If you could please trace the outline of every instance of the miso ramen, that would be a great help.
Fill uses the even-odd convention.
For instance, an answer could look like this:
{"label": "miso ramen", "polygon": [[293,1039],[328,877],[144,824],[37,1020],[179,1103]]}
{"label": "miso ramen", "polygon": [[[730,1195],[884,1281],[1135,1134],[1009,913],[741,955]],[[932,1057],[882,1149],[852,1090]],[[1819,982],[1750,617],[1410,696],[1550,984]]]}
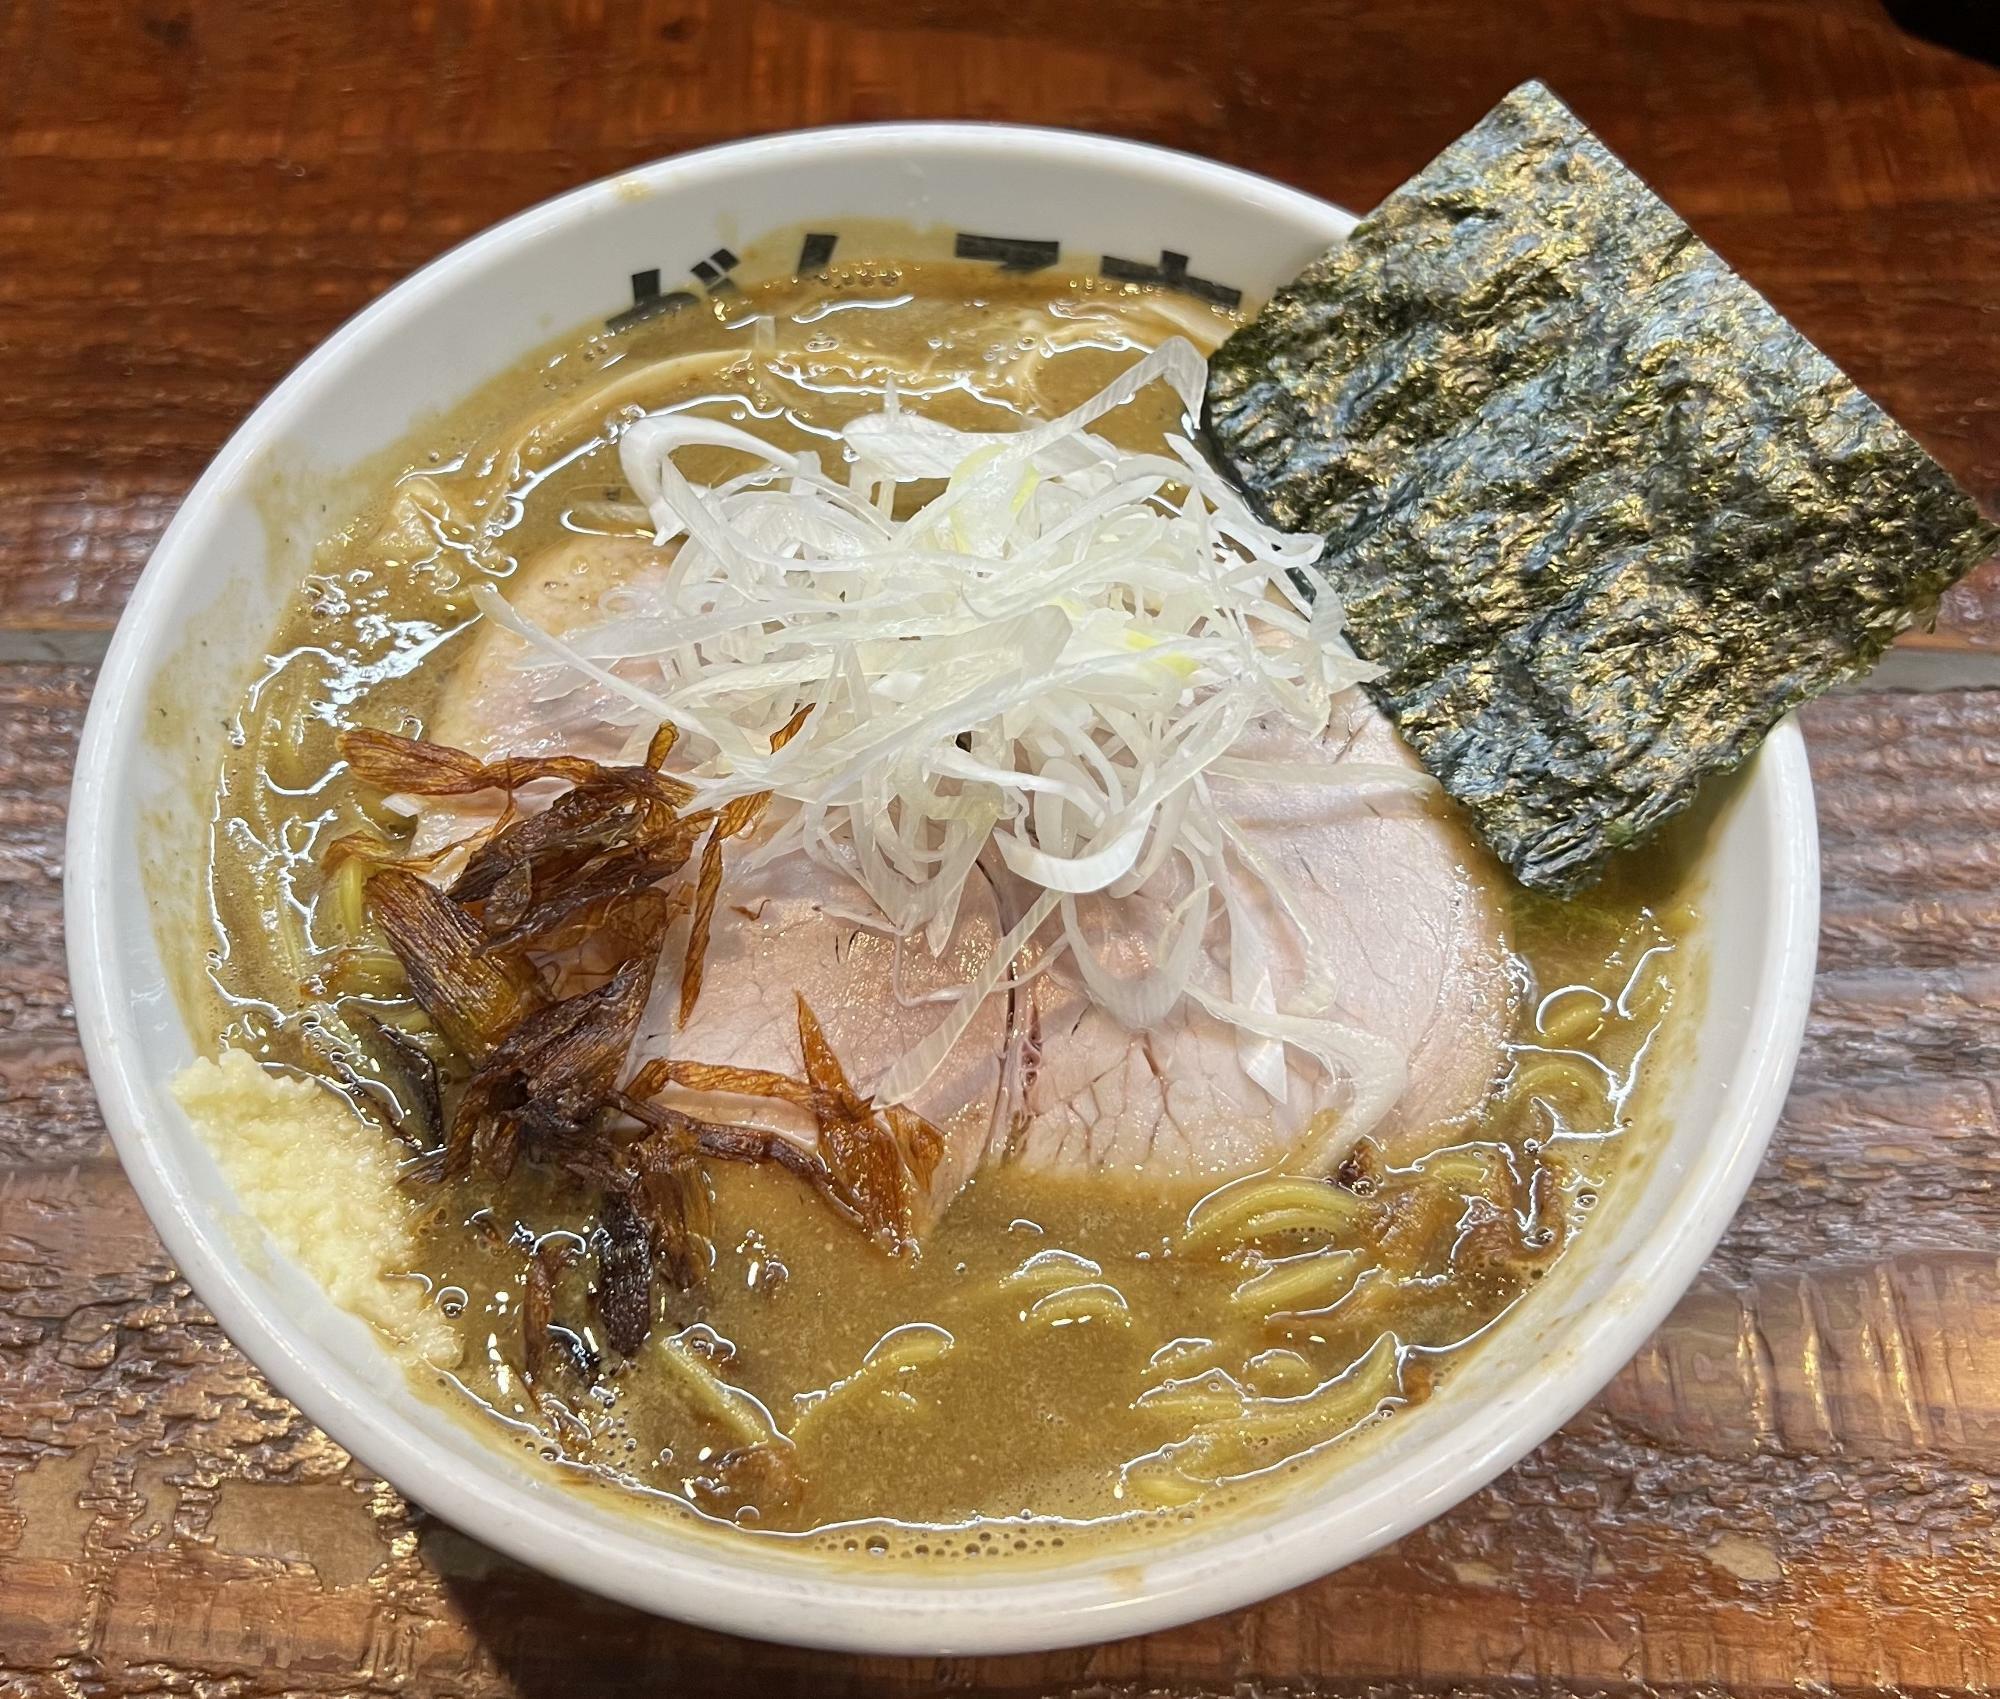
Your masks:
{"label": "miso ramen", "polygon": [[[1650,1066],[1692,996],[1689,832],[1629,857],[1585,899],[1535,897],[1495,867],[1371,703],[1312,544],[1258,523],[1195,448],[1189,392],[1234,315],[1148,285],[888,260],[750,287],[560,342],[426,432],[371,508],[321,550],[238,713],[212,817],[213,1037],[340,1105],[362,1150],[367,1210],[323,1219],[326,1151],[291,1165],[280,1100],[198,1068],[186,1096],[224,1157],[262,1164],[252,1207],[317,1223],[309,1264],[397,1341],[416,1379],[480,1424],[642,1509],[865,1555],[1010,1555],[1175,1526],[1352,1444],[1425,1397],[1566,1252],[1644,1134]],[[394,1305],[351,1296],[361,1277],[399,1283]]]}

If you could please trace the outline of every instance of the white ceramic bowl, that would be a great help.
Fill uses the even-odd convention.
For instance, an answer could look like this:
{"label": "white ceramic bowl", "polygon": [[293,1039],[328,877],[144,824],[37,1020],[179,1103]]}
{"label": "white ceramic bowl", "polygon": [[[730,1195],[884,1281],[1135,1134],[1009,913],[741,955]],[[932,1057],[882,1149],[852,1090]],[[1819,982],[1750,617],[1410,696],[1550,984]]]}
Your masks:
{"label": "white ceramic bowl", "polygon": [[143,573],[100,676],[79,758],[68,840],[67,917],[72,984],[89,1067],[123,1163],[169,1251],[233,1340],[315,1422],[419,1504],[523,1562],[641,1607],[747,1635],[879,1653],[971,1654],[1060,1646],[1150,1630],[1242,1605],[1333,1570],[1417,1526],[1484,1484],[1578,1410],[1638,1348],[1694,1276],[1744,1192],[1770,1135],[1794,1063],[1809,997],[1817,910],[1817,847],[1803,740],[1789,722],[1770,738],[1715,830],[1707,905],[1708,993],[1690,1063],[1673,1083],[1672,1130],[1540,1290],[1423,1406],[1401,1413],[1346,1466],[1250,1513],[1197,1524],[1160,1544],[1040,1567],[845,1568],[775,1544],[703,1534],[563,1491],[483,1435],[414,1395],[369,1333],[259,1239],[164,1085],[196,1050],[170,987],[202,945],[194,880],[222,719],[241,692],[316,539],[346,522],[357,466],[553,334],[630,307],[633,291],[700,289],[693,266],[781,229],[840,232],[869,217],[936,231],[1060,242],[1067,263],[1115,256],[1264,295],[1350,227],[1348,215],[1300,192],[1192,157],[1082,135],[984,125],[874,126],[772,137],[677,158],[551,201],[454,250],[384,297],[327,341],[251,416],[190,494]]}

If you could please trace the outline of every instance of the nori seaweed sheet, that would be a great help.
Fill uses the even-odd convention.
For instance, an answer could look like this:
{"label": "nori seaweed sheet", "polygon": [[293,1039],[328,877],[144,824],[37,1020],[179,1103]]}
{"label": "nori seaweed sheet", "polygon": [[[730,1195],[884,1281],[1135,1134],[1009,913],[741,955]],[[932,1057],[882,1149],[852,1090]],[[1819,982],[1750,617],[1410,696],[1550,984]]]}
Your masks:
{"label": "nori seaweed sheet", "polygon": [[1270,521],[1328,537],[1321,565],[1344,601],[1353,646],[1384,669],[1370,692],[1523,883],[1560,895],[1586,887],[1616,849],[1637,844],[1692,800],[1703,778],[1738,766],[1788,711],[1876,662],[1886,645],[1992,546],[1997,533],[1922,449],[1712,252],[1539,83],[1519,88],[1228,340],[1211,363],[1205,421],[1216,455]]}

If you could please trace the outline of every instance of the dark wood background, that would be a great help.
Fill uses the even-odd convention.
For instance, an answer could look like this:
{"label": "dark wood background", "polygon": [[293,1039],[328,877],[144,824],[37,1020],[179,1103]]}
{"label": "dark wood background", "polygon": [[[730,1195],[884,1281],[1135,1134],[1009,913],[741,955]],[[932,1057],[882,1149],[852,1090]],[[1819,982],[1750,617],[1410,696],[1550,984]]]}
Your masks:
{"label": "dark wood background", "polygon": [[458,238],[563,188],[685,147],[774,129],[881,117],[972,116],[1072,125],[1195,149],[1365,209],[1524,77],[1544,77],[1756,283],[1993,506],[2000,495],[2000,71],[1900,31],[1875,0],[1117,0],[719,0],[241,5],[8,0],[0,10],[0,1694],[903,1694],[962,1689],[1013,1694],[1972,1692],[2000,1687],[2000,569],[1979,573],[1873,682],[1807,712],[1827,859],[1819,993],[1796,1090],[1751,1198],[1693,1293],[1599,1402],[1493,1487],[1372,1561],[1254,1609],[1141,1641],[1037,1658],[943,1664],[845,1660],[758,1647],[650,1620],[551,1585],[423,1518],[302,1420],[236,1355],[165,1260],[110,1153],[78,1055],[60,956],[61,831],[70,763],[95,664],[135,574],[192,478],[263,393],[339,320]]}

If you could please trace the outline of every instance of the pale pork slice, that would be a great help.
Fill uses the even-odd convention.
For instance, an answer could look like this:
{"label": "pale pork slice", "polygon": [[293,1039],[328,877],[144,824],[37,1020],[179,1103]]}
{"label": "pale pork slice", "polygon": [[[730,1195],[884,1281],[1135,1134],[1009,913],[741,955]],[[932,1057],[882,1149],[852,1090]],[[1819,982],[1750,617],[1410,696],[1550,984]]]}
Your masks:
{"label": "pale pork slice", "polygon": [[[480,621],[462,655],[454,657],[449,686],[437,705],[426,734],[434,741],[475,752],[533,756],[561,753],[614,760],[630,739],[630,727],[609,722],[609,710],[622,707],[602,685],[537,661],[524,639],[491,621]],[[536,553],[499,586],[511,607],[525,619],[561,638],[605,620],[605,596],[667,570],[675,552],[638,537],[575,536]]]}
{"label": "pale pork slice", "polygon": [[[1406,1057],[1408,1083],[1373,1135],[1394,1161],[1430,1147],[1442,1127],[1476,1113],[1501,1070],[1514,992],[1497,884],[1457,820],[1420,799],[1331,786],[1210,779],[1211,793],[1322,933],[1330,956],[1322,1012],[1393,1044]],[[1286,1053],[1286,1101],[1280,1104],[1243,1071],[1236,1030],[1187,999],[1152,1031],[1130,1032],[1093,1001],[1072,958],[1060,958],[1019,995],[1001,1158],[1041,1170],[1142,1169],[1150,1176],[1227,1176],[1281,1164],[1304,1153],[1318,1114],[1346,1107],[1352,1087],[1293,1050]],[[1347,693],[1334,731],[1318,746],[1288,730],[1252,729],[1233,754],[1308,769],[1344,761],[1416,766],[1391,727],[1358,690]],[[1129,977],[1152,965],[1148,947],[1187,888],[1184,875],[1157,878],[1131,898],[1080,903],[1083,928],[1110,972]],[[1301,942],[1252,870],[1232,850],[1230,863],[1280,1010],[1313,1002]],[[1223,927],[1217,924],[1196,981],[1219,996],[1229,994]],[[1331,1167],[1361,1129],[1350,1127],[1346,1138],[1316,1147],[1312,1166]]]}
{"label": "pale pork slice", "polygon": [[[523,638],[483,619],[472,631],[425,726],[427,739],[483,757],[570,754],[608,762],[642,749],[650,728],[634,729],[606,717],[616,704],[606,687],[547,666],[523,665],[536,659]],[[611,591],[666,570],[673,554],[637,537],[578,536],[547,548],[523,563],[502,590],[515,610],[556,637],[601,623],[603,598]],[[489,824],[499,813],[500,800],[490,792],[470,797],[425,799],[412,849],[425,854]],[[518,801],[531,808],[561,790],[559,785],[542,784],[524,790]]]}
{"label": "pale pork slice", "polygon": [[[801,1073],[795,993],[805,995],[852,1083],[861,1090],[941,1021],[947,1005],[924,996],[963,984],[986,966],[999,935],[994,895],[984,876],[974,872],[947,950],[935,959],[920,940],[903,946],[899,988],[892,980],[893,942],[851,918],[866,902],[849,882],[795,853],[741,876],[729,870],[758,845],[742,841],[726,852],[723,895],[712,925],[701,996],[688,1029],[675,1031],[685,925],[673,930],[633,1066],[657,1056]],[[560,690],[545,668],[521,667],[528,645],[505,628],[481,623],[426,726],[430,739],[483,756],[573,754],[608,761],[632,754],[633,733],[607,722],[608,693],[595,683]],[[919,1219],[927,1219],[956,1193],[990,1144],[1006,1042],[1007,997],[991,996],[911,1106],[944,1134],[945,1151],[926,1190]],[[555,635],[566,636],[602,621],[605,594],[665,570],[672,556],[642,539],[582,537],[553,546],[525,563],[505,589],[514,608]],[[810,1148],[815,1126],[805,1111],[774,1100],[670,1093],[668,1100],[712,1118],[777,1131]],[[424,801],[414,847],[426,852],[492,821],[499,806],[495,796]],[[562,787],[538,783],[517,796],[517,805],[532,810]]]}
{"label": "pale pork slice", "polygon": [[[688,1026],[677,1031],[678,959],[671,949],[635,1053],[642,1060],[656,1055],[802,1074],[795,997],[805,997],[852,1084],[865,1095],[875,1078],[936,1028],[950,1005],[926,996],[964,985],[987,965],[1001,935],[993,889],[976,869],[966,887],[953,936],[942,955],[934,958],[920,939],[897,946],[893,939],[852,917],[865,902],[848,883],[800,855],[789,855],[740,877],[727,877],[710,938],[700,998]],[[944,1135],[944,1154],[930,1178],[918,1215],[919,1230],[956,1195],[991,1145],[1007,1045],[1008,997],[989,995],[938,1068],[908,1105]],[[784,1102],[669,1090],[661,1100],[700,1116],[762,1127],[811,1146],[816,1130],[808,1112]]]}

